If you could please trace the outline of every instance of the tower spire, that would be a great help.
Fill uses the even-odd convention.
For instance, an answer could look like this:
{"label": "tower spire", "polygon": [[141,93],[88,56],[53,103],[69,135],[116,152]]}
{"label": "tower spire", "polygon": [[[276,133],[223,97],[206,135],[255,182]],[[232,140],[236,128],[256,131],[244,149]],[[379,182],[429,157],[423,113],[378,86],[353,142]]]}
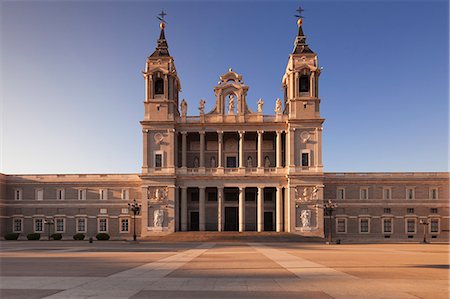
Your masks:
{"label": "tower spire", "polygon": [[303,20],[302,12],[305,10],[300,7],[296,10],[299,14],[293,15],[297,18],[298,32],[295,42],[294,47],[292,54],[313,53],[314,53],[309,47],[306,42],[306,37],[303,32],[302,26]]}
{"label": "tower spire", "polygon": [[168,45],[165,37],[165,33],[164,30],[167,23],[165,20],[166,13],[162,10],[158,17],[157,17],[161,22],[160,21],[160,26],[161,30],[159,39],[157,41],[157,46],[155,50],[151,55],[151,57],[170,56],[168,49]]}

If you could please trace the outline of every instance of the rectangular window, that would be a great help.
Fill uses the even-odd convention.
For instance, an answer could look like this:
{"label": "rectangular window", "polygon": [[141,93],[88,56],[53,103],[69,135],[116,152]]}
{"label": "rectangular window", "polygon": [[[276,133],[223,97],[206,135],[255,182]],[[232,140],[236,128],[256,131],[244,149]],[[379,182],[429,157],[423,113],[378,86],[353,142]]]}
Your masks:
{"label": "rectangular window", "polygon": [[107,227],[108,229],[107,225],[108,225],[107,219],[103,218],[100,218],[98,221],[98,232],[107,232]]}
{"label": "rectangular window", "polygon": [[76,225],[77,223],[76,229],[78,233],[83,233],[87,231],[86,226],[86,219],[84,218],[79,218],[75,221],[77,221]]}
{"label": "rectangular window", "polygon": [[22,200],[22,190],[20,189],[15,189],[14,192],[14,199],[17,200]]}
{"label": "rectangular window", "polygon": [[438,212],[438,208],[430,208],[430,213],[435,214],[439,213]]}
{"label": "rectangular window", "polygon": [[406,222],[407,229],[407,233],[416,233],[416,220],[414,219],[407,219]]}
{"label": "rectangular window", "polygon": [[14,218],[13,221],[13,232],[15,233],[19,233],[23,231],[23,220],[20,218]]}
{"label": "rectangular window", "polygon": [[430,189],[430,199],[436,200],[437,198],[438,200],[438,190],[437,188],[434,188]]}
{"label": "rectangular window", "polygon": [[338,188],[337,191],[337,199],[345,199],[345,189],[343,188]]}
{"label": "rectangular window", "polygon": [[361,188],[360,191],[360,199],[363,200],[367,200],[368,198],[368,188]]}
{"label": "rectangular window", "polygon": [[414,214],[415,211],[414,208],[407,208],[407,214]]}
{"label": "rectangular window", "polygon": [[336,229],[337,233],[346,233],[347,227],[346,222],[347,222],[345,218],[337,218],[337,222]]}
{"label": "rectangular window", "polygon": [[34,232],[37,233],[41,233],[45,230],[43,229],[44,224],[44,220],[41,218],[38,218],[34,219]]}
{"label": "rectangular window", "polygon": [[303,162],[301,162],[303,167],[307,167],[311,165],[310,164],[309,153],[305,152],[302,152],[301,161]]}
{"label": "rectangular window", "polygon": [[79,189],[78,192],[78,200],[86,200],[86,189]]}
{"label": "rectangular window", "polygon": [[127,219],[121,219],[121,224],[120,231],[123,232],[129,232],[129,220]]}
{"label": "rectangular window", "polygon": [[100,189],[99,192],[99,199],[102,200],[107,200],[108,194],[107,189]]}
{"label": "rectangular window", "polygon": [[155,166],[153,167],[157,168],[161,168],[163,164],[162,161],[162,154],[160,153],[155,153],[154,157],[155,159],[154,164]]}
{"label": "rectangular window", "polygon": [[65,194],[64,189],[57,189],[56,194],[56,199],[59,200],[64,200],[65,198]]}
{"label": "rectangular window", "polygon": [[207,200],[210,201],[217,201],[216,192],[211,192],[207,193]]}
{"label": "rectangular window", "polygon": [[383,188],[383,199],[388,200],[392,199],[391,198],[391,189],[389,188]]}
{"label": "rectangular window", "polygon": [[121,195],[121,199],[124,200],[129,200],[129,189],[122,189]]}
{"label": "rectangular window", "polygon": [[383,214],[391,214],[391,208],[384,208],[383,212],[385,213]]}
{"label": "rectangular window", "polygon": [[383,219],[383,233],[391,233],[393,232],[392,227],[392,219],[388,219],[390,218],[386,219]]}
{"label": "rectangular window", "polygon": [[237,166],[237,160],[236,156],[227,156],[226,158],[226,162],[227,168],[236,168]]}
{"label": "rectangular window", "polygon": [[406,199],[410,200],[414,199],[414,189],[412,188],[407,188],[406,191]]}
{"label": "rectangular window", "polygon": [[369,233],[369,219],[365,218],[361,218],[363,219],[360,219],[360,233]]}
{"label": "rectangular window", "polygon": [[129,209],[127,208],[122,208],[121,210],[121,214],[128,214],[129,213]]}
{"label": "rectangular window", "polygon": [[43,189],[36,189],[35,194],[35,199],[37,200],[41,200],[39,201],[43,200],[44,194],[44,193]]}
{"label": "rectangular window", "polygon": [[100,210],[100,214],[107,214],[107,209],[105,208],[101,208]]}
{"label": "rectangular window", "polygon": [[439,231],[439,219],[431,219],[430,222],[430,233],[438,233]]}
{"label": "rectangular window", "polygon": [[301,75],[299,79],[299,92],[309,92],[309,76],[307,75]]}
{"label": "rectangular window", "polygon": [[63,233],[65,230],[65,219],[63,218],[56,218],[55,221],[55,232],[58,233]]}

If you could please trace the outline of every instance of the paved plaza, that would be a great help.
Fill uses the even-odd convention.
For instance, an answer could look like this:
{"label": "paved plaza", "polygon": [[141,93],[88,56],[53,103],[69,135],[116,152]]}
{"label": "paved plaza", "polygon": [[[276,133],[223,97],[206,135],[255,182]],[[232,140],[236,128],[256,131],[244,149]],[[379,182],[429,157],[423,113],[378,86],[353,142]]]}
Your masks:
{"label": "paved plaza", "polygon": [[281,243],[215,242],[189,242],[181,243],[104,241],[91,244],[85,241],[14,241],[8,242],[2,241],[1,246],[1,298],[199,298],[448,298],[448,244],[353,244],[331,245],[291,242]]}

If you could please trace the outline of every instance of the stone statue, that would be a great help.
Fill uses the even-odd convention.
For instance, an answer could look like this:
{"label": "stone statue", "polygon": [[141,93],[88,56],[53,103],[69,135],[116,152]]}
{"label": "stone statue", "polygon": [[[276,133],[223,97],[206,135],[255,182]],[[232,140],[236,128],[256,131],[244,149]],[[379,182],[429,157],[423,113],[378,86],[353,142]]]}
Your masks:
{"label": "stone statue", "polygon": [[270,166],[270,158],[267,156],[265,156],[264,161],[265,168],[269,168]]}
{"label": "stone statue", "polygon": [[199,106],[200,114],[204,114],[205,102],[205,101],[206,100],[202,99],[201,98]]}
{"label": "stone statue", "polygon": [[308,198],[308,190],[306,187],[303,189],[302,198],[303,200],[307,200]]}
{"label": "stone statue", "polygon": [[187,104],[184,98],[181,102],[180,107],[181,105],[181,108],[182,116],[185,117],[187,113]]}
{"label": "stone statue", "polygon": [[311,215],[311,211],[309,210],[302,210],[301,215],[301,220],[303,229],[304,228],[309,228],[310,226]]}
{"label": "stone statue", "polygon": [[248,156],[247,161],[247,166],[248,168],[252,168],[253,167],[253,163],[252,158],[251,156]]}
{"label": "stone statue", "polygon": [[314,188],[313,186],[312,195],[312,199],[317,199],[318,197],[318,192],[319,190],[317,186],[315,186]]}
{"label": "stone statue", "polygon": [[164,211],[162,210],[155,210],[154,212],[153,225],[155,227],[159,227],[160,229],[163,225],[164,217]]}
{"label": "stone statue", "polygon": [[234,115],[234,96],[230,94],[229,97],[228,110],[228,114],[230,115]]}
{"label": "stone statue", "polygon": [[198,157],[195,157],[193,162],[194,164],[194,168],[198,168],[199,166],[199,161]]}
{"label": "stone statue", "polygon": [[258,113],[262,113],[263,109],[263,107],[264,101],[260,98],[258,102],[257,103],[258,107],[257,105],[257,111]]}
{"label": "stone statue", "polygon": [[216,166],[216,160],[214,156],[212,156],[210,160],[210,166],[211,168],[215,168]]}
{"label": "stone statue", "polygon": [[281,114],[282,112],[282,103],[281,99],[278,98],[276,101],[275,112],[277,114]]}

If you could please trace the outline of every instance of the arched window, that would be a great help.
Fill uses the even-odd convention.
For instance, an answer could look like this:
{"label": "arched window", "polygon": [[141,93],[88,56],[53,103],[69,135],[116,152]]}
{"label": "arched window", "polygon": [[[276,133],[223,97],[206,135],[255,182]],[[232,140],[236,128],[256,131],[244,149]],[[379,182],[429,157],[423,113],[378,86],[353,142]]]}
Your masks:
{"label": "arched window", "polygon": [[162,78],[157,78],[155,81],[154,86],[154,90],[156,95],[160,94],[164,94],[164,82]]}
{"label": "arched window", "polygon": [[307,75],[301,75],[299,79],[299,91],[302,92],[309,92],[309,76]]}

